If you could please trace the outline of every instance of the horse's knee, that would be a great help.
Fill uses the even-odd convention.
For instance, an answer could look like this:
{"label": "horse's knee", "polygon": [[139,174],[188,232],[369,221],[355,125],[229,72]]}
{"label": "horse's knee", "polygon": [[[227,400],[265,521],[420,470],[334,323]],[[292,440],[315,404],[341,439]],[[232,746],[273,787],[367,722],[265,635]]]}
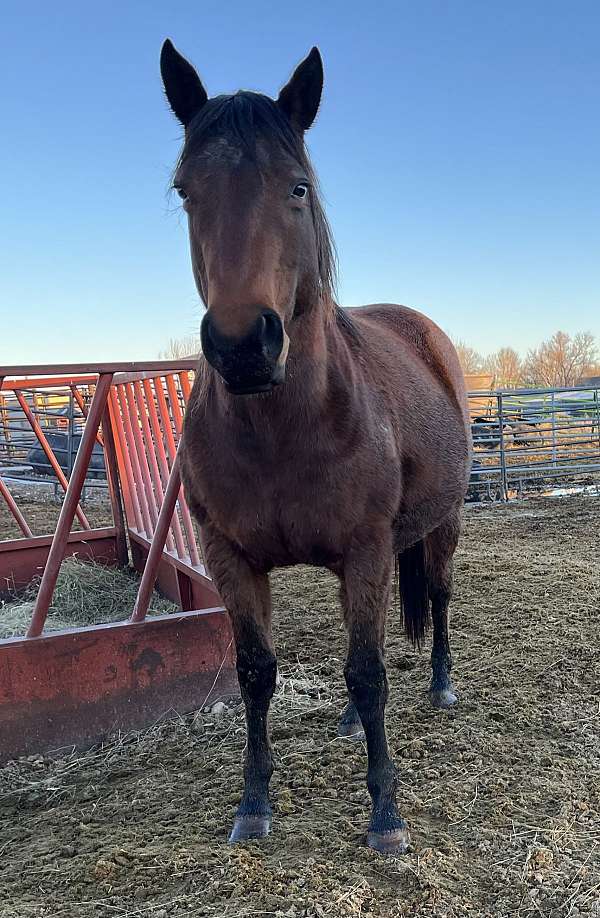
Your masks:
{"label": "horse's knee", "polygon": [[344,674],[349,694],[357,709],[362,720],[385,706],[388,694],[388,684],[385,666],[381,658],[361,658],[357,656],[348,660],[344,670]]}
{"label": "horse's knee", "polygon": [[267,648],[249,651],[238,648],[236,665],[239,684],[243,695],[256,702],[269,701],[275,691],[277,674],[277,663],[275,655]]}

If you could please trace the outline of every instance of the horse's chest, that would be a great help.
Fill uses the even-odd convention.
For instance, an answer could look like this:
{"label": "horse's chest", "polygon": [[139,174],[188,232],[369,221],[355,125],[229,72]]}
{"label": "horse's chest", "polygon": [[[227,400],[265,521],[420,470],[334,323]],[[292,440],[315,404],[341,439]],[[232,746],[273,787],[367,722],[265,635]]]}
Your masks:
{"label": "horse's chest", "polygon": [[207,500],[209,514],[213,519],[217,518],[219,527],[258,560],[262,557],[270,557],[277,563],[307,562],[340,553],[345,514],[343,505],[333,497],[331,487],[327,496],[325,479],[318,483],[309,476],[276,474],[268,477],[257,475],[252,482],[248,479],[244,491],[236,489],[238,497],[234,505],[227,489],[217,486]]}
{"label": "horse's chest", "polygon": [[235,451],[218,456],[208,449],[195,451],[192,487],[197,498],[214,524],[259,564],[317,563],[332,567],[343,552],[346,540],[365,514],[366,504],[363,473],[352,462],[331,464],[316,450],[306,451],[300,448],[293,457],[280,454],[266,455],[256,461]]}

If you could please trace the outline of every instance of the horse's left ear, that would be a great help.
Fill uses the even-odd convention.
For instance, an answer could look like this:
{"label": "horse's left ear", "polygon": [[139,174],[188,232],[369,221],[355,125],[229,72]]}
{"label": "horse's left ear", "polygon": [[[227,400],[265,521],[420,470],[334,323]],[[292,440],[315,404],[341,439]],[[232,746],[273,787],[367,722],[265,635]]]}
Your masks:
{"label": "horse's left ear", "polygon": [[294,128],[299,132],[303,132],[309,129],[315,118],[319,107],[323,85],[323,65],[321,55],[317,47],[313,47],[306,58],[299,64],[288,83],[280,91],[277,102],[290,120]]}

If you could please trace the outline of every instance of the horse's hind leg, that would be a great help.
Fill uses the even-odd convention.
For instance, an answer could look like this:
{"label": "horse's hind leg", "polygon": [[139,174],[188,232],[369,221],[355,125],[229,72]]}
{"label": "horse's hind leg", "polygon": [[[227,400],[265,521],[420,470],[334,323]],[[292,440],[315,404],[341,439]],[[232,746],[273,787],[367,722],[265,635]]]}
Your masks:
{"label": "horse's hind leg", "polygon": [[247,734],[246,757],[244,771],[244,790],[229,840],[233,842],[265,836],[270,832],[272,814],[268,792],[273,766],[267,719],[270,701],[275,689],[277,665],[271,637],[271,602],[268,576],[255,571],[235,547],[209,524],[203,527],[203,545],[209,570],[231,619],[237,656],[237,673],[246,714]]}
{"label": "horse's hind leg", "polygon": [[460,532],[460,516],[458,510],[447,517],[441,525],[426,537],[426,557],[428,588],[431,604],[431,612],[433,628],[432,665],[432,679],[429,693],[432,704],[436,707],[444,708],[452,706],[458,701],[451,680],[452,660],[449,639],[449,624],[448,607],[452,592],[452,570],[453,556],[457,546]]}
{"label": "horse's hind leg", "polygon": [[399,814],[396,802],[396,771],[390,757],[385,733],[384,716],[388,687],[383,655],[385,623],[392,577],[392,550],[390,534],[387,528],[383,536],[381,531],[363,533],[359,543],[354,545],[344,561],[341,595],[348,635],[348,655],[344,672],[350,700],[358,714],[364,730],[368,756],[367,784],[372,800],[372,814],[366,841],[370,847],[387,854],[402,854],[408,846],[408,833],[406,824]]}

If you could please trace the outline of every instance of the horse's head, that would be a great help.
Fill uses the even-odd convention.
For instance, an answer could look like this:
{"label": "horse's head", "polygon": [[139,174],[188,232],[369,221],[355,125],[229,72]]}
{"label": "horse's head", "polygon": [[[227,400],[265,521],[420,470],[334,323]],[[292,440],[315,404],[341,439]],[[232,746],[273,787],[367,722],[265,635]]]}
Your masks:
{"label": "horse's head", "polygon": [[288,330],[295,317],[330,294],[333,266],[330,237],[303,138],[318,111],[323,81],[322,60],[316,47],[300,64],[276,101],[258,93],[244,92],[209,99],[196,72],[167,39],[161,52],[161,72],[170,107],[185,128],[184,144],[173,182],[188,216],[192,263],[196,284],[207,309],[200,328],[203,353],[234,394],[246,394],[267,391],[284,380],[289,341]]}

